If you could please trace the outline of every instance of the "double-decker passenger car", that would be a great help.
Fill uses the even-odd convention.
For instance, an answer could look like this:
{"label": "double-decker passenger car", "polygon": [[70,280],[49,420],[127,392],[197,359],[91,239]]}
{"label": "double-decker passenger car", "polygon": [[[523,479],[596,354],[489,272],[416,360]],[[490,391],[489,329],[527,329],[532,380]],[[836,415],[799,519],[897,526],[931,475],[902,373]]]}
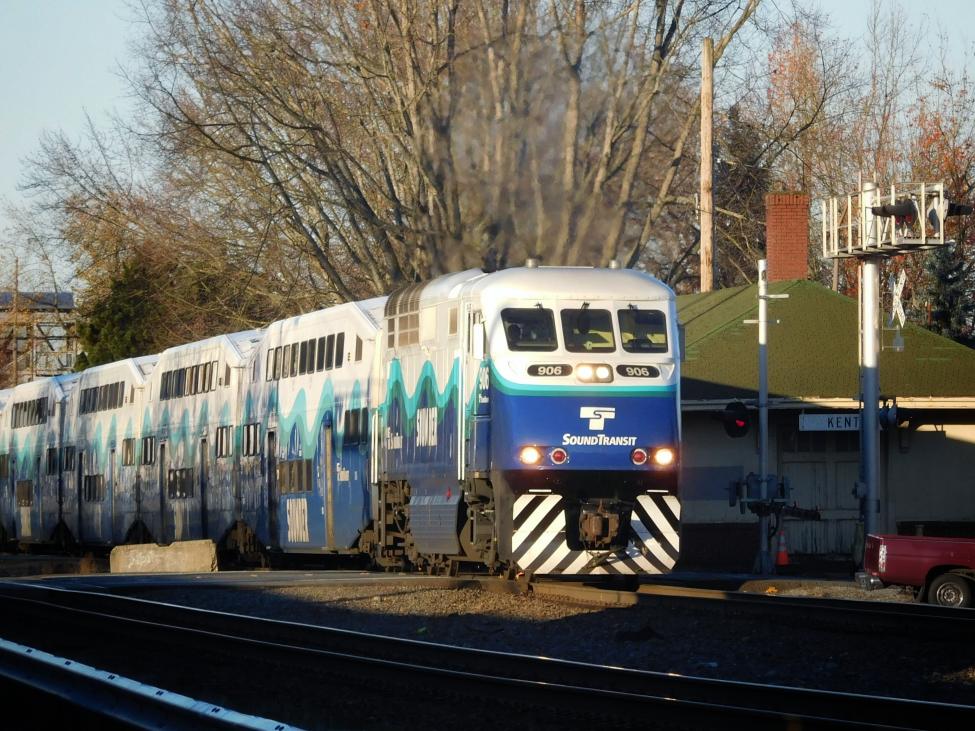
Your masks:
{"label": "double-decker passenger car", "polygon": [[270,324],[257,348],[243,403],[244,439],[242,446],[244,490],[256,520],[250,523],[261,543],[290,552],[358,552],[360,538],[371,522],[368,461],[368,394],[378,327],[373,311],[383,303],[381,299],[345,304]]}
{"label": "double-decker passenger car", "polygon": [[3,428],[0,432],[0,483],[5,487],[0,507],[3,513],[4,532],[9,536],[15,536],[23,543],[42,542],[56,530],[59,512],[58,485],[60,479],[58,457],[61,430],[60,407],[65,397],[65,387],[69,387],[70,377],[63,381],[56,379],[44,379],[21,385],[11,390],[3,406]]}
{"label": "double-decker passenger car", "polygon": [[264,330],[221,336],[142,358],[16,387],[0,402],[0,475],[23,500],[0,502],[0,523],[16,541],[51,540],[61,532],[84,544],[212,538],[224,548],[299,553],[365,553],[379,565],[449,571],[465,563],[501,570],[546,574],[665,572],[673,566],[679,551],[679,342],[673,292],[651,276],[631,270],[529,266],[490,273],[471,270],[408,286],[392,295],[334,307],[273,323]]}
{"label": "double-decker passenger car", "polygon": [[255,520],[255,515],[244,516],[244,501],[240,493],[234,443],[241,429],[242,394],[251,377],[249,369],[256,349],[264,336],[263,331],[254,330],[218,336],[169,349],[160,354],[146,383],[145,394],[139,413],[139,443],[135,445],[134,458],[140,465],[129,485],[139,485],[142,496],[140,513],[150,536],[163,543],[199,538],[224,539],[239,520]]}
{"label": "double-decker passenger car", "polygon": [[13,495],[10,486],[10,446],[9,442],[10,430],[8,426],[10,418],[6,409],[12,395],[13,389],[0,389],[0,546],[6,545],[10,538],[9,531],[11,527],[10,518],[13,514]]}
{"label": "double-decker passenger car", "polygon": [[[141,428],[139,417],[147,376],[156,360],[154,355],[96,366],[72,376],[53,379],[62,385],[64,392],[59,411],[60,428],[56,454],[50,454],[51,466],[57,471],[58,543],[69,543],[73,541],[102,546],[137,537],[127,533],[138,531],[142,518],[139,509],[140,486],[130,471],[135,453],[133,448]],[[37,540],[48,538],[42,534]]]}

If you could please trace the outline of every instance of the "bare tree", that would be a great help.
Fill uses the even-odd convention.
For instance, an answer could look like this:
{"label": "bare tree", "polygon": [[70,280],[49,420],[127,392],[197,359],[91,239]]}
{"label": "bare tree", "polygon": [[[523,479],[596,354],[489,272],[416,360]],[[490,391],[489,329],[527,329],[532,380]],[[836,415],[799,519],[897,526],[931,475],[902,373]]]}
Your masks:
{"label": "bare tree", "polygon": [[718,59],[754,14],[758,0],[523,0],[276,0],[164,0],[144,7],[145,30],[132,83],[143,103],[138,115],[102,131],[91,126],[81,144],[49,134],[30,164],[25,186],[35,197],[29,215],[52,251],[66,251],[91,312],[138,274],[147,285],[155,348],[222,330],[254,326],[289,313],[390,291],[399,284],[473,266],[503,267],[534,254],[553,264],[601,264],[613,258],[683,279],[692,263],[687,254],[686,197],[695,186],[692,137],[697,115],[697,50],[702,36],[715,36]]}
{"label": "bare tree", "polygon": [[[161,16],[155,19],[143,96],[165,119],[161,137],[175,154],[219,154],[257,190],[274,194],[289,236],[302,242],[340,298],[355,296],[347,277],[359,277],[358,285],[380,293],[396,283],[484,262],[503,267],[512,256],[536,253],[553,263],[596,263],[616,257],[635,265],[643,254],[649,231],[668,204],[697,108],[684,78],[694,41],[703,33],[719,33],[718,58],[758,3],[619,2],[473,3],[394,0],[265,3],[168,1]],[[666,163],[653,170],[646,163],[655,156]]]}

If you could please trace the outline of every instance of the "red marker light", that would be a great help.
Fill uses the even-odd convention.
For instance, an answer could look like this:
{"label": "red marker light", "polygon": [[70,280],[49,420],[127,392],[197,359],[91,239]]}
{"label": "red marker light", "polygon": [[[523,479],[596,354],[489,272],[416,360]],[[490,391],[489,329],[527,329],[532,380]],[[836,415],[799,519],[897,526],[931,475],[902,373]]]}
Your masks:
{"label": "red marker light", "polygon": [[550,454],[550,458],[553,463],[559,465],[564,464],[568,459],[568,454],[566,450],[562,448],[554,448]]}
{"label": "red marker light", "polygon": [[631,460],[634,465],[643,465],[647,463],[648,459],[648,455],[647,451],[641,448],[636,448],[631,453]]}

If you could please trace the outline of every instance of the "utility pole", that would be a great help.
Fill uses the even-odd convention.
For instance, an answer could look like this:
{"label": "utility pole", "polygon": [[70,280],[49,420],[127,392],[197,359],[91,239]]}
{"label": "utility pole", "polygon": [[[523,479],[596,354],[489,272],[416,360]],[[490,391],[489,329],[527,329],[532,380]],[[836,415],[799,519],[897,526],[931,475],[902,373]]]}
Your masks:
{"label": "utility pole", "polygon": [[13,326],[13,387],[19,386],[19,277],[19,257],[15,257],[15,269],[13,293],[12,304]]}
{"label": "utility pole", "polygon": [[28,381],[32,381],[36,378],[35,361],[35,343],[34,339],[35,335],[35,319],[32,312],[27,319],[27,333],[26,331],[27,346],[28,366],[29,376]]}
{"label": "utility pole", "polygon": [[713,39],[707,36],[703,41],[701,64],[701,116],[700,188],[700,292],[711,292],[714,287],[714,274],[715,268],[713,242],[713,168],[712,151],[713,113]]}

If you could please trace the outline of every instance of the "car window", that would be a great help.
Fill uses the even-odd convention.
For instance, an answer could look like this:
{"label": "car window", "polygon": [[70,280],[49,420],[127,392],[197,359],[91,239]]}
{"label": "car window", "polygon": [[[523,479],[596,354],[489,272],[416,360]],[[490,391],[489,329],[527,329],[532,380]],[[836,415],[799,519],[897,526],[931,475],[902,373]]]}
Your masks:
{"label": "car window", "polygon": [[621,343],[624,350],[633,353],[652,353],[667,352],[668,346],[665,314],[658,310],[645,310],[632,307],[618,311]]}
{"label": "car window", "polygon": [[611,313],[607,310],[595,310],[588,308],[566,309],[561,310],[562,331],[566,349],[571,352],[615,352],[615,339],[613,331]]}
{"label": "car window", "polygon": [[536,308],[507,308],[502,310],[501,314],[509,349],[513,351],[552,351],[557,349],[558,345],[556,335],[554,317],[551,309]]}

